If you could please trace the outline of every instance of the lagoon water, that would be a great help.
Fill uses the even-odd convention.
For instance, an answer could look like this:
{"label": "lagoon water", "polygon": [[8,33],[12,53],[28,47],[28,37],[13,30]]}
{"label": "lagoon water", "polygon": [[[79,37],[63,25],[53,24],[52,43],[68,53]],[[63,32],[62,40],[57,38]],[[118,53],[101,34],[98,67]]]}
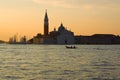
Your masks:
{"label": "lagoon water", "polygon": [[14,45],[4,44],[0,44],[0,80],[120,80],[120,45],[77,45],[78,48],[76,49],[67,49],[66,50],[65,45]]}

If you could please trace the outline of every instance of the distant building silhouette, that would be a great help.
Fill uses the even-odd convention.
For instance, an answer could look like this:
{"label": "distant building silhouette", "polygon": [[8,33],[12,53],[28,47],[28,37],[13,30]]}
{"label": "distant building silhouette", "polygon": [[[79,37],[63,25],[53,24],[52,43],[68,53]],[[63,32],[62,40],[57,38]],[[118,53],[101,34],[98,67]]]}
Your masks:
{"label": "distant building silhouette", "polygon": [[75,44],[120,44],[120,37],[118,36],[116,36],[112,34],[95,34],[91,36],[75,36]]}
{"label": "distant building silhouette", "polygon": [[74,36],[74,32],[67,30],[61,22],[61,24],[58,28],[58,31],[55,27],[53,31],[49,32],[49,21],[47,11],[46,9],[44,20],[44,33],[43,35],[39,33],[38,34],[28,41],[28,43],[37,44],[120,44],[120,37],[118,36],[116,36],[112,34],[95,34],[91,36]]}
{"label": "distant building silhouette", "polygon": [[20,42],[19,40],[18,42],[17,35],[12,36],[14,37],[9,38],[9,42],[7,43],[12,44],[27,44],[27,41],[26,36],[20,38]]}
{"label": "distant building silhouette", "polygon": [[49,21],[47,13],[47,9],[46,11],[44,21],[44,36],[48,36],[49,30]]}
{"label": "distant building silhouette", "polygon": [[57,37],[58,43],[59,44],[74,44],[74,33],[70,31],[69,31],[64,27],[62,23],[61,22],[60,28],[59,26],[58,33],[61,34]]}
{"label": "distant building silhouette", "polygon": [[74,33],[68,30],[64,27],[62,23],[61,24],[59,28],[58,27],[58,32],[55,27],[54,30],[49,33],[49,21],[47,13],[47,11],[45,12],[44,23],[44,35],[40,34],[41,33],[38,34],[28,41],[29,43],[38,44],[74,44]]}
{"label": "distant building silhouette", "polygon": [[7,43],[5,41],[1,40],[0,41],[0,45],[2,43]]}
{"label": "distant building silhouette", "polygon": [[20,43],[26,44],[27,42],[26,36],[22,37],[21,36]]}

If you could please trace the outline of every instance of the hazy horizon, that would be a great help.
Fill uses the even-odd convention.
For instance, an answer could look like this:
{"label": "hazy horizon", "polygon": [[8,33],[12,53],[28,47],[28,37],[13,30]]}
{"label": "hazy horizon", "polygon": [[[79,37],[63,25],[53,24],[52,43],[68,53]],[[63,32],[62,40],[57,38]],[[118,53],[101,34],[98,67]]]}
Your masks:
{"label": "hazy horizon", "polygon": [[77,0],[50,0],[52,1],[44,0],[4,0],[0,1],[0,40],[3,40],[8,41],[9,37],[14,36],[12,35],[19,34],[17,35],[22,36],[26,35],[29,38],[31,38],[37,34],[38,33],[42,33],[43,35],[43,28],[45,11],[47,8],[49,20],[50,26],[49,24],[50,30],[48,31],[52,31],[55,28],[59,29],[58,28],[62,22],[67,29],[72,31],[76,34],[74,35],[84,35],[103,34],[111,34],[120,35],[120,0]]}

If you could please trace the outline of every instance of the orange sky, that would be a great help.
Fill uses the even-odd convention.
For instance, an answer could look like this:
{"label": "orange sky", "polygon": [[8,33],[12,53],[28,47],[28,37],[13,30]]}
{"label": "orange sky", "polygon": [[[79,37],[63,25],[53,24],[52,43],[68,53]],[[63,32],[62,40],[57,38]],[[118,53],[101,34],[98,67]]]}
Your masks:
{"label": "orange sky", "polygon": [[0,2],[0,40],[4,40],[8,41],[10,37],[16,34],[18,34],[19,37],[22,36],[26,35],[29,39],[30,38],[34,36],[38,33],[43,33],[43,22],[46,8],[48,10],[48,14],[50,26],[50,30],[51,32],[54,28],[58,28],[61,22],[62,22],[67,29],[72,31],[76,34],[74,35],[90,35],[98,33],[101,34],[111,34],[120,35],[120,0],[102,0],[98,1],[94,0],[50,0],[52,1],[44,0],[3,0],[1,1]]}

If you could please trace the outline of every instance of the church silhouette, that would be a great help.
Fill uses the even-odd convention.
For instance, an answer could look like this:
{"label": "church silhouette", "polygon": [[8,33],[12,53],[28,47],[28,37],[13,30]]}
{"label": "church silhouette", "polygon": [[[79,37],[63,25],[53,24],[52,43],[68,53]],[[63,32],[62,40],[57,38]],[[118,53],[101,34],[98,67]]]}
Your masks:
{"label": "church silhouette", "polygon": [[58,28],[58,29],[57,31],[55,27],[54,30],[50,32],[49,31],[49,20],[47,12],[47,11],[46,9],[44,20],[44,34],[43,35],[40,33],[39,33],[34,37],[30,40],[29,39],[29,43],[38,44],[74,44],[75,42],[74,37],[74,33],[66,29],[62,23],[61,24]]}

